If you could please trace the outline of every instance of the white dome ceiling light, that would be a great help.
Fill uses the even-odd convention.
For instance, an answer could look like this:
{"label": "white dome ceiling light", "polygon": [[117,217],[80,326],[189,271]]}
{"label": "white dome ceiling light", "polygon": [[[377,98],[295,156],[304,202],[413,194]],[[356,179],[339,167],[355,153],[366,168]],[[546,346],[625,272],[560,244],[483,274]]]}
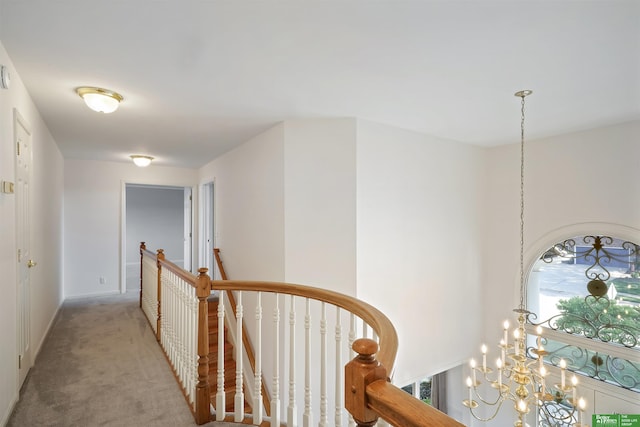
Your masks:
{"label": "white dome ceiling light", "polygon": [[123,101],[124,97],[116,92],[106,89],[95,87],[76,87],[76,92],[85,102],[88,107],[96,112],[111,113],[118,109],[119,103]]}
{"label": "white dome ceiling light", "polygon": [[145,167],[149,166],[151,162],[154,158],[150,156],[142,155],[131,155],[130,157],[133,161],[136,166],[141,167]]}

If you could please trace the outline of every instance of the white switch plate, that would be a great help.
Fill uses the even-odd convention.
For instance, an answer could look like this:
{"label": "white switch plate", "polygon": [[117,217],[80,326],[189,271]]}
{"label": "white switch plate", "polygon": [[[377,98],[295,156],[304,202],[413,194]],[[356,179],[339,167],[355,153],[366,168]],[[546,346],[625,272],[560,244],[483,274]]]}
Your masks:
{"label": "white switch plate", "polygon": [[1,183],[0,190],[2,193],[9,194],[13,194],[14,192],[14,183],[12,182],[6,181],[2,181]]}

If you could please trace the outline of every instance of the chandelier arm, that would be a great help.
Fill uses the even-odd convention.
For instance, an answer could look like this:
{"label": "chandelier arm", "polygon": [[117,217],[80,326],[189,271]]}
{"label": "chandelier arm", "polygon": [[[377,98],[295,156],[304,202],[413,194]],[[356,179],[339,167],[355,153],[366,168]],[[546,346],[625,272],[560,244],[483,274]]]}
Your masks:
{"label": "chandelier arm", "polygon": [[481,417],[474,412],[473,408],[470,408],[470,412],[473,417],[477,420],[482,421],[480,422],[485,422],[493,420],[497,415],[500,410],[501,407],[504,402],[504,398],[503,400],[499,402],[495,408],[495,410],[492,415],[486,418]]}

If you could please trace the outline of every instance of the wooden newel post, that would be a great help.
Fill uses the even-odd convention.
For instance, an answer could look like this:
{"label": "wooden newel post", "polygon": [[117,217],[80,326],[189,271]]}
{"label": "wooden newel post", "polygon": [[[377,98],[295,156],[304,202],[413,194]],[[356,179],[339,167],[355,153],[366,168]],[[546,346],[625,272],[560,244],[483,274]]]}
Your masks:
{"label": "wooden newel post", "polygon": [[208,318],[208,298],[211,292],[211,280],[207,272],[208,268],[200,268],[198,277],[196,283],[196,294],[198,298],[198,318],[197,335],[198,345],[197,349],[198,355],[198,382],[196,386],[196,400],[195,404],[196,422],[199,425],[207,423],[211,420],[210,415],[210,396],[209,373],[209,341]]}
{"label": "wooden newel post", "polygon": [[375,358],[375,354],[378,350],[378,346],[376,342],[370,339],[363,338],[354,341],[352,348],[358,355],[345,366],[345,407],[350,412],[358,426],[372,426],[378,421],[378,415],[368,407],[368,400],[366,394],[366,387],[373,382],[380,380],[387,380],[386,368],[379,363]]}
{"label": "wooden newel post", "polygon": [[140,298],[139,305],[142,309],[143,291],[143,260],[144,256],[143,253],[146,248],[145,242],[141,242],[139,250],[140,254]]}
{"label": "wooden newel post", "polygon": [[164,249],[158,249],[157,252],[157,314],[156,337],[157,341],[160,341],[161,337],[161,304],[162,296],[161,287],[162,279],[161,275],[162,271],[161,260],[165,260]]}

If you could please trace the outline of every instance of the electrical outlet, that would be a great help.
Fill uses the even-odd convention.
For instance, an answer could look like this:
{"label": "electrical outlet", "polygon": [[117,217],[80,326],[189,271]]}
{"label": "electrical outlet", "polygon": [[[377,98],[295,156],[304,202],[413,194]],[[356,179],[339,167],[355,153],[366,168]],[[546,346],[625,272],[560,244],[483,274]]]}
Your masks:
{"label": "electrical outlet", "polygon": [[99,283],[102,285],[106,284],[106,278],[102,276],[99,279]]}

